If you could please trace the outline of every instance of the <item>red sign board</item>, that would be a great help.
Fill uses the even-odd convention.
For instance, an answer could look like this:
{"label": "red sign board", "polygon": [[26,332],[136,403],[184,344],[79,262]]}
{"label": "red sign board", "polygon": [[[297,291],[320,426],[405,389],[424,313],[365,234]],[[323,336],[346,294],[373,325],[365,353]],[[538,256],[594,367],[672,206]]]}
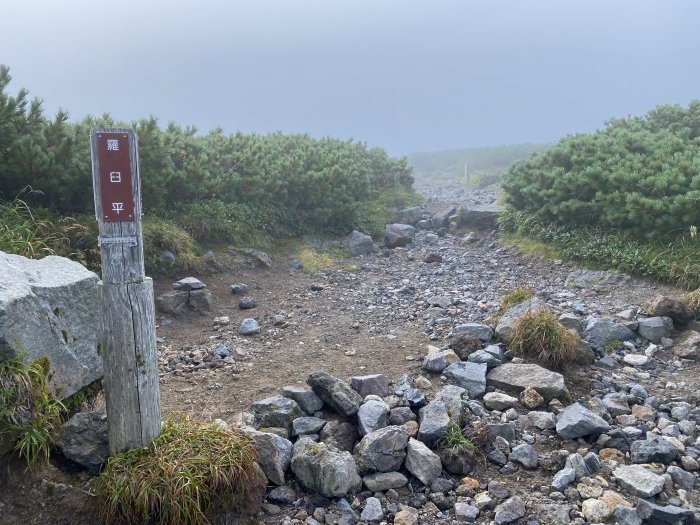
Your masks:
{"label": "red sign board", "polygon": [[97,152],[99,168],[100,186],[100,196],[102,207],[102,220],[107,222],[134,221],[134,198],[132,186],[132,176],[128,138],[126,134],[120,133],[97,133]]}

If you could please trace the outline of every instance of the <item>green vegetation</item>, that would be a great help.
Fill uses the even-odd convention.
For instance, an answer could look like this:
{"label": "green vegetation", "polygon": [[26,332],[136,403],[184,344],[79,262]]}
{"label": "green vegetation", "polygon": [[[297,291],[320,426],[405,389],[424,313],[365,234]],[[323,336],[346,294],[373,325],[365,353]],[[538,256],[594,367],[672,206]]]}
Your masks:
{"label": "green vegetation", "polygon": [[336,264],[336,257],[334,257],[332,253],[319,253],[312,248],[308,247],[303,247],[297,253],[296,258],[302,265],[302,270],[307,273],[313,273],[327,271],[334,269]]}
{"label": "green vegetation", "polygon": [[[400,206],[420,200],[412,189],[413,178],[406,159],[390,158],[384,150],[353,141],[276,133],[263,136],[238,133],[226,136],[220,128],[201,135],[192,127],[183,128],[171,123],[162,130],[155,116],[128,123],[114,121],[108,114],[72,123],[62,110],[52,119],[44,116],[40,99],[30,100],[22,88],[14,97],[5,92],[10,81],[9,68],[0,65],[0,211],[1,215],[0,248],[37,257],[52,252],[73,256],[88,265],[95,265],[96,241],[87,242],[86,234],[94,232],[93,203],[90,160],[89,131],[99,127],[131,127],[138,137],[143,206],[145,211],[144,228],[175,254],[185,256],[178,262],[191,267],[197,251],[189,240],[176,251],[183,230],[197,243],[209,245],[226,243],[269,246],[273,237],[309,233],[348,233],[353,227],[380,234],[388,205]],[[65,214],[79,218],[72,231],[58,225]],[[29,186],[34,189],[20,200],[11,201]],[[158,261],[155,245],[148,258],[151,265]],[[52,245],[61,240],[59,249]]]}
{"label": "green vegetation", "polygon": [[48,358],[43,357],[28,365],[16,357],[8,360],[0,361],[0,435],[15,438],[14,449],[30,466],[40,459],[48,460],[51,446],[63,420],[64,406],[47,391],[46,379],[50,366]]}
{"label": "green vegetation", "polygon": [[673,241],[641,240],[633,233],[618,231],[606,231],[599,228],[573,227],[549,223],[525,212],[516,211],[511,206],[500,216],[500,223],[506,241],[512,244],[530,246],[533,240],[547,245],[557,257],[587,263],[593,267],[612,268],[633,274],[670,282],[687,289],[700,288],[700,240],[689,236],[678,236]]}
{"label": "green vegetation", "polygon": [[700,319],[700,288],[699,288],[691,292],[686,293],[680,297],[680,300],[687,305],[690,309],[694,311],[696,319]]}
{"label": "green vegetation", "polygon": [[700,101],[694,101],[686,108],[676,105],[659,106],[643,117],[610,120],[604,129],[593,134],[568,136],[546,151],[514,165],[503,180],[507,203],[517,210],[549,223],[579,227],[597,227],[607,230],[624,231],[637,236],[668,242],[700,223]]}
{"label": "green vegetation", "polygon": [[264,495],[266,479],[259,468],[253,441],[238,431],[224,430],[216,424],[198,423],[185,416],[168,418],[160,436],[146,448],[134,449],[111,457],[93,486],[101,505],[105,518],[129,524],[153,523],[175,525],[208,524],[212,513],[219,510],[257,511]]}
{"label": "green vegetation", "polygon": [[619,340],[615,339],[608,342],[603,348],[604,353],[608,354],[612,354],[615,351],[619,349],[623,346],[623,342]]}
{"label": "green vegetation", "polygon": [[465,435],[463,430],[454,418],[450,414],[450,422],[448,426],[446,434],[438,443],[438,447],[444,449],[451,449],[456,452],[464,453],[465,452],[473,454],[481,452],[480,448],[470,439]]}
{"label": "green vegetation", "polygon": [[501,300],[499,309],[499,313],[503,313],[509,309],[534,297],[535,295],[534,291],[528,287],[519,287],[504,296]]}
{"label": "green vegetation", "polygon": [[513,328],[509,349],[513,350],[519,356],[532,358],[552,368],[559,369],[575,361],[579,343],[578,337],[563,326],[552,312],[533,312],[520,317]]}
{"label": "green vegetation", "polygon": [[408,160],[414,171],[414,176],[417,181],[424,182],[450,184],[464,184],[465,164],[467,164],[469,177],[466,185],[472,187],[483,187],[500,182],[503,175],[514,162],[529,158],[532,154],[545,151],[550,145],[536,144],[519,144],[493,147],[460,149],[431,152],[419,152],[409,155]]}

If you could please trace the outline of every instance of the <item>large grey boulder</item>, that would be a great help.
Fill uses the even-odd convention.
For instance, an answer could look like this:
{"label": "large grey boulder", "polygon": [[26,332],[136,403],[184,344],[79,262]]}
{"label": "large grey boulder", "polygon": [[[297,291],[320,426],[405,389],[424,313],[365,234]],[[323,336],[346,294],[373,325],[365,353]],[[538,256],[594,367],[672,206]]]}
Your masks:
{"label": "large grey boulder", "polygon": [[563,410],[558,414],[556,426],[556,430],[559,435],[564,438],[570,439],[592,435],[599,434],[608,430],[610,426],[605,420],[590,410],[578,403],[574,403]]}
{"label": "large grey boulder", "polygon": [[257,429],[274,427],[283,428],[290,432],[292,428],[292,423],[294,419],[301,417],[305,415],[299,406],[294,400],[281,396],[272,396],[252,403],[248,409],[243,415],[244,422]]}
{"label": "large grey boulder", "polygon": [[491,230],[498,227],[498,220],[504,208],[496,203],[488,204],[470,205],[467,207],[462,207],[459,213],[459,222],[460,226],[468,226],[472,228],[477,228],[483,230]]}
{"label": "large grey boulder", "polygon": [[448,365],[459,362],[460,360],[456,353],[452,350],[445,350],[438,352],[431,352],[425,357],[422,368],[430,372],[437,373],[441,373]]}
{"label": "large grey boulder", "polygon": [[345,237],[341,243],[341,246],[347,250],[349,255],[353,257],[366,254],[369,254],[373,252],[373,242],[371,236],[362,233],[354,229],[349,235]]}
{"label": "large grey boulder", "polygon": [[378,472],[387,472],[398,471],[401,466],[406,455],[406,447],[409,439],[407,431],[402,426],[388,426],[375,431],[364,436],[356,446],[354,452],[355,460],[359,470],[363,474]]}
{"label": "large grey boulder", "polygon": [[398,223],[414,225],[420,221],[422,217],[422,210],[420,206],[415,206],[417,207],[406,208],[398,211],[396,219]]}
{"label": "large grey boulder", "polygon": [[381,397],[387,396],[389,383],[388,378],[382,374],[371,374],[373,375],[357,376],[351,377],[350,386],[364,399],[368,394],[377,395]]}
{"label": "large grey boulder", "polygon": [[507,344],[511,341],[512,332],[519,318],[525,315],[550,310],[545,302],[538,298],[534,297],[506,310],[500,318],[495,330],[495,335]]}
{"label": "large grey boulder", "polygon": [[695,359],[700,363],[700,333],[688,329],[677,341],[673,348],[674,355],[687,359]]}
{"label": "large grey boulder", "polygon": [[254,431],[252,435],[254,441],[257,454],[262,468],[268,480],[276,485],[281,486],[285,484],[285,473],[289,466],[291,459],[293,445],[290,441],[276,434]]}
{"label": "large grey boulder", "polygon": [[385,243],[388,248],[394,248],[404,246],[413,242],[415,235],[415,229],[413,226],[405,224],[389,224],[385,226]]}
{"label": "large grey boulder", "polygon": [[345,382],[324,371],[311,373],[307,379],[307,383],[322,400],[341,414],[345,416],[351,416],[356,414],[363,400],[361,396]]}
{"label": "large grey boulder", "polygon": [[487,342],[491,340],[493,336],[493,329],[487,325],[476,323],[465,323],[456,326],[453,332],[456,334],[468,334],[483,342]]}
{"label": "large grey boulder", "polygon": [[362,480],[357,471],[357,467],[350,452],[340,451],[324,443],[317,443],[306,437],[300,439],[294,444],[291,462],[291,469],[301,484],[308,489],[317,492],[326,497],[340,497],[352,491],[361,490]]}
{"label": "large grey boulder", "polygon": [[47,387],[61,399],[70,396],[103,376],[102,359],[99,354],[103,328],[98,297],[98,276],[78,263],[62,257],[49,256],[38,261],[0,251],[0,360],[19,356],[29,363],[43,356],[48,357],[51,365]]}
{"label": "large grey boulder", "polygon": [[657,297],[651,304],[648,310],[649,315],[654,316],[669,317],[676,323],[683,325],[694,319],[694,312],[684,303],[676,299],[661,296],[663,297]]}
{"label": "large grey boulder", "polygon": [[542,396],[546,398],[557,398],[568,394],[563,375],[552,371],[535,364],[527,364],[507,363],[493,369],[487,376],[487,384],[503,390],[509,392],[518,394],[529,387],[533,388]]}
{"label": "large grey boulder", "polygon": [[615,322],[609,319],[594,318],[589,321],[585,329],[584,338],[595,350],[602,350],[610,341],[631,341],[637,338],[635,332],[623,325]]}
{"label": "large grey boulder", "polygon": [[406,469],[426,486],[430,486],[439,476],[442,470],[442,464],[440,458],[425,445],[421,441],[411,438],[408,443],[406,461]]}
{"label": "large grey boulder", "polygon": [[87,469],[93,475],[98,475],[102,465],[109,456],[109,450],[107,420],[107,414],[103,411],[85,413],[81,412],[75,414],[62,426],[60,436],[56,442],[56,446],[60,449],[64,456]]}
{"label": "large grey boulder", "polygon": [[444,208],[434,213],[431,218],[431,224],[432,228],[436,230],[449,225],[449,218],[456,213],[456,207],[452,206],[450,207]]}
{"label": "large grey boulder", "polygon": [[482,363],[462,362],[450,364],[443,372],[443,375],[453,381],[458,386],[465,389],[471,399],[475,399],[483,395],[486,390],[486,379],[487,365]]}
{"label": "large grey boulder", "polygon": [[670,337],[673,326],[672,318],[656,316],[658,317],[643,318],[639,320],[638,328],[637,331],[641,336],[654,343],[660,343],[662,338]]}

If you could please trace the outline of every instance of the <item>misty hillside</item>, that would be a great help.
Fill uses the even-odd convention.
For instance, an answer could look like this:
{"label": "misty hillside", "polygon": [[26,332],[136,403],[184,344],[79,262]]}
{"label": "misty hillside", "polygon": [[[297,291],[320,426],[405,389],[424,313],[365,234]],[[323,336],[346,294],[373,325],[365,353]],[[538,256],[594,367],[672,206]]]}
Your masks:
{"label": "misty hillside", "polygon": [[549,148],[550,144],[535,144],[527,143],[489,147],[456,149],[427,152],[417,152],[409,155],[408,160],[413,169],[414,179],[419,182],[437,182],[446,183],[452,181],[464,181],[466,163],[470,185],[484,185],[498,180],[514,162],[528,158],[534,153],[543,152]]}

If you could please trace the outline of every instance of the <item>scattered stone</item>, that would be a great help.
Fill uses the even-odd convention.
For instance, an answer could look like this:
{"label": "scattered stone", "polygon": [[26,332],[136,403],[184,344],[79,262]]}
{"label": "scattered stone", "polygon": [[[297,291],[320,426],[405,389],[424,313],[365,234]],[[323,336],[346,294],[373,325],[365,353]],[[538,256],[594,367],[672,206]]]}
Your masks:
{"label": "scattered stone", "polygon": [[[532,387],[526,387],[520,394],[519,399],[521,404],[527,408],[532,409],[538,408],[543,405],[545,401],[543,397]],[[488,376],[487,379],[488,382]]]}
{"label": "scattered stone", "polygon": [[387,426],[390,412],[389,406],[383,401],[379,400],[371,399],[361,405],[357,413],[357,417],[359,434],[363,436],[374,431]]}
{"label": "scattered stone", "polygon": [[479,363],[460,362],[449,365],[444,371],[443,375],[452,380],[460,387],[466,390],[470,398],[475,399],[483,395],[486,390],[486,379],[487,365]]}
{"label": "scattered stone", "polygon": [[484,395],[483,400],[484,405],[491,410],[498,410],[500,411],[517,406],[519,402],[517,398],[512,397],[506,394],[494,392],[489,392]]}
{"label": "scattered stone", "polygon": [[274,396],[252,403],[243,416],[246,423],[257,429],[272,427],[284,428],[289,433],[292,428],[292,423],[295,419],[303,416],[302,410],[294,400],[281,396]]}
{"label": "scattered stone", "polygon": [[587,323],[584,335],[585,340],[595,349],[599,351],[603,350],[607,344],[613,341],[632,341],[636,339],[636,334],[623,324],[617,323],[610,319],[594,318]]}
{"label": "scattered stone", "polygon": [[513,496],[496,507],[495,514],[495,521],[496,525],[504,525],[515,521],[526,515],[526,504],[519,496]]}
{"label": "scattered stone", "polygon": [[561,437],[569,439],[599,434],[609,429],[610,425],[602,418],[578,403],[574,403],[559,413],[557,418],[556,431]]}
{"label": "scattered stone", "polygon": [[556,416],[550,412],[532,411],[527,414],[528,420],[536,427],[541,430],[545,430],[552,429],[556,428]]}
{"label": "scattered stone", "polygon": [[383,517],[383,513],[380,500],[375,497],[369,497],[365,502],[365,506],[361,514],[360,518],[362,521],[373,522],[377,522],[381,521]]}
{"label": "scattered stone", "polygon": [[448,426],[450,425],[450,418],[446,404],[441,400],[435,400],[420,409],[420,424],[418,434],[418,439],[422,441],[430,448],[435,448],[439,442],[447,433]]}
{"label": "scattered stone", "polygon": [[373,374],[375,375],[355,376],[350,379],[350,385],[363,399],[368,395],[376,395],[384,398],[387,395],[389,382],[387,377],[382,374]]}
{"label": "scattered stone", "polygon": [[241,283],[238,283],[230,285],[230,289],[233,294],[243,294],[248,292],[249,288],[247,284]]}
{"label": "scattered stone", "polygon": [[551,487],[556,491],[563,492],[569,485],[575,481],[576,477],[576,471],[572,468],[564,468],[555,474],[551,483]]}
{"label": "scattered stone", "polygon": [[284,438],[272,433],[253,431],[252,436],[255,442],[256,451],[263,471],[270,482],[279,485],[285,485],[285,474],[290,464],[293,446],[291,442]]}
{"label": "scattered stone", "polygon": [[201,289],[207,287],[204,283],[197,279],[193,277],[186,277],[175,282],[171,284],[172,289],[176,290],[185,291],[196,290]]}
{"label": "scattered stone", "polygon": [[359,471],[362,475],[377,472],[390,472],[397,471],[401,466],[406,456],[406,447],[409,441],[408,434],[405,429],[399,426],[388,426],[375,431],[364,436],[354,450],[354,456]]}
{"label": "scattered stone", "polygon": [[256,307],[257,306],[257,302],[255,298],[251,296],[244,296],[239,299],[239,308],[243,310],[251,309]]}
{"label": "scattered stone", "polygon": [[660,506],[652,502],[639,499],[636,509],[638,516],[649,523],[663,525],[681,525],[693,522],[693,510],[673,505]]}
{"label": "scattered stone", "polygon": [[473,523],[479,515],[480,511],[477,507],[468,504],[466,503],[458,502],[454,504],[454,513],[456,518],[458,522]]}
{"label": "scattered stone", "polygon": [[362,397],[345,382],[323,371],[311,373],[306,381],[323,401],[336,410],[342,415],[349,416],[356,414],[362,401]]}
{"label": "scattered stone", "polygon": [[686,331],[683,335],[677,342],[673,349],[673,353],[678,357],[685,359],[697,360],[700,361],[700,333],[693,331]]}
{"label": "scattered stone", "polygon": [[394,525],[418,525],[418,512],[415,508],[409,507],[405,507],[395,514],[394,521]]}
{"label": "scattered stone", "polygon": [[323,406],[323,402],[312,390],[301,387],[293,386],[285,386],[282,390],[282,396],[289,398],[295,401],[306,414],[312,414],[320,410]]}
{"label": "scattered stone", "polygon": [[630,448],[631,461],[636,464],[643,463],[651,463],[656,462],[668,464],[679,457],[679,450],[669,440],[647,431],[646,439],[634,441]]}
{"label": "scattered stone", "polygon": [[318,434],[327,422],[319,417],[301,417],[297,418],[292,421],[292,436],[304,436]]}
{"label": "scattered stone", "polygon": [[456,326],[454,329],[454,334],[465,334],[470,335],[483,342],[489,342],[493,337],[493,329],[487,325],[476,323],[465,323]]}
{"label": "scattered stone", "polygon": [[308,438],[301,438],[294,444],[291,462],[291,469],[301,484],[308,489],[317,492],[326,497],[338,497],[343,496],[349,492],[361,489],[362,482],[351,454],[347,452],[337,450],[323,443],[317,443]]}
{"label": "scattered stone", "polygon": [[423,363],[422,368],[430,372],[437,373],[441,373],[451,364],[460,362],[460,360],[456,353],[452,350],[445,350],[445,351],[429,353],[425,358]]}
{"label": "scattered stone", "polygon": [[509,456],[508,457],[509,460],[520,464],[528,470],[533,470],[537,469],[538,463],[538,455],[534,448],[530,445],[525,443],[513,447]]}
{"label": "scattered stone", "polygon": [[253,318],[245,318],[241,323],[239,330],[239,335],[247,336],[256,334],[260,331],[260,327],[257,321]]}
{"label": "scattered stone", "polygon": [[424,485],[429,486],[440,475],[442,468],[441,462],[439,457],[429,449],[426,445],[419,441],[411,438],[408,443],[406,461],[406,468],[410,473],[421,481]]}
{"label": "scattered stone", "polygon": [[85,468],[91,475],[98,475],[102,466],[109,456],[109,448],[107,424],[107,416],[104,411],[88,412],[79,412],[72,416],[61,428],[60,436],[55,443],[65,457]]}
{"label": "scattered stone", "polygon": [[391,489],[395,489],[406,486],[408,483],[408,478],[399,472],[378,472],[376,473],[368,474],[363,477],[363,482],[367,489],[376,492],[383,492]]}
{"label": "scattered stone", "polygon": [[582,512],[587,521],[591,523],[599,523],[605,521],[612,513],[608,507],[604,502],[597,499],[591,499],[593,498],[583,501],[582,508]]}

